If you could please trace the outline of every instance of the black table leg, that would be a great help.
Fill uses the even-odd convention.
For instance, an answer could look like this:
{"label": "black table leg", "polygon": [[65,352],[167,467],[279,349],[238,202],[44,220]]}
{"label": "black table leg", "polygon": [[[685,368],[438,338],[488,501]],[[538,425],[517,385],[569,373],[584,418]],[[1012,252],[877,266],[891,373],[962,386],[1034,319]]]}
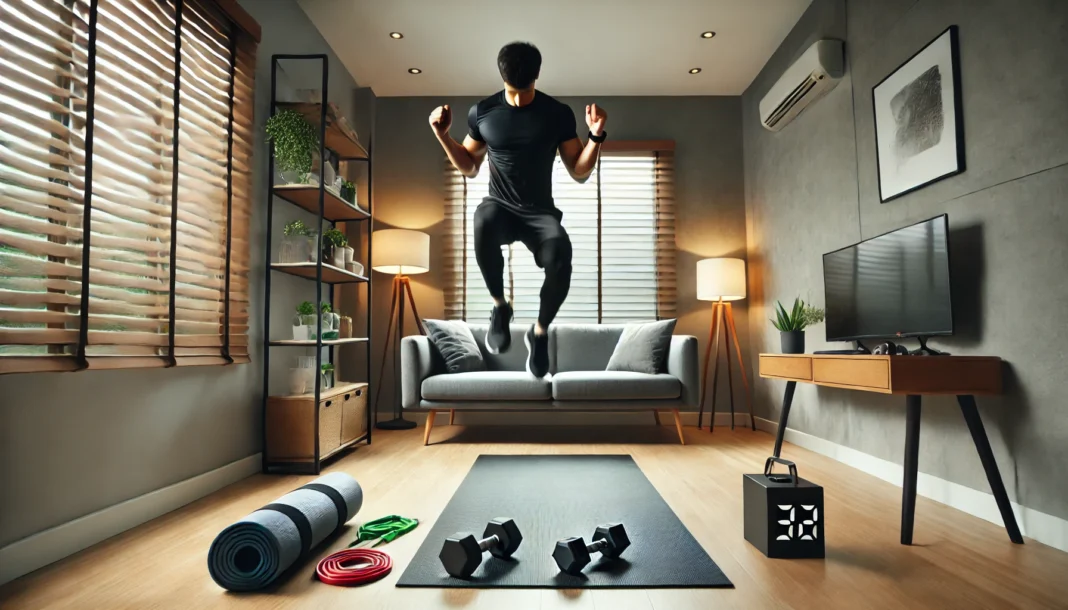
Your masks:
{"label": "black table leg", "polygon": [[773,453],[774,457],[780,457],[782,445],[794,393],[796,386],[796,382],[792,381],[788,381],[786,386],[778,427]]}
{"label": "black table leg", "polygon": [[969,429],[986,474],[990,487],[995,498],[1008,534],[1012,542],[1019,544],[1024,543],[1009,499],[998,468],[973,395],[958,395],[957,399]]}
{"label": "black table leg", "polygon": [[921,412],[921,395],[908,395],[906,401],[906,430],[902,503],[901,530],[901,544],[912,545],[916,495],[916,491]]}

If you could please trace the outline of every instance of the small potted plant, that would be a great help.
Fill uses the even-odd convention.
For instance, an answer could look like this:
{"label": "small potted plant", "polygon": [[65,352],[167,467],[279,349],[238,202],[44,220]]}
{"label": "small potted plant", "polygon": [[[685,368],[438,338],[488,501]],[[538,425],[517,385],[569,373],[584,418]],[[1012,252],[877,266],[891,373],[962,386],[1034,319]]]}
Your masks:
{"label": "small potted plant", "polygon": [[320,307],[322,322],[322,331],[324,340],[338,339],[339,334],[340,322],[340,318],[338,314],[333,312],[330,303],[323,302]]}
{"label": "small potted plant", "polygon": [[334,365],[330,363],[325,363],[321,365],[322,377],[322,389],[328,389],[333,388],[335,384],[334,375],[335,372]]}
{"label": "small potted plant", "polygon": [[310,301],[305,301],[296,307],[296,315],[293,321],[293,340],[304,340],[315,339],[315,331],[316,319],[314,306]]}
{"label": "small potted plant", "polygon": [[327,230],[323,235],[324,246],[327,248],[327,257],[331,262],[332,265],[340,269],[345,269],[346,256],[351,262],[353,254],[353,249],[347,246],[347,238],[343,232],[335,228]]}
{"label": "small potted plant", "polygon": [[285,263],[294,263],[306,261],[308,257],[306,250],[307,249],[309,229],[301,220],[295,220],[285,225],[283,237],[281,245],[280,262]]}
{"label": "small potted plant", "polygon": [[300,112],[290,109],[285,109],[270,117],[266,124],[267,139],[273,143],[275,161],[283,180],[288,183],[307,183],[313,167],[314,155],[320,145],[314,129]]}
{"label": "small potted plant", "polygon": [[785,354],[801,354],[805,352],[805,335],[804,330],[808,326],[822,322],[824,318],[824,310],[807,304],[799,298],[795,298],[792,308],[788,312],[781,303],[777,301],[776,314],[776,319],[771,321],[775,328],[780,331],[781,351]]}
{"label": "small potted plant", "polygon": [[350,181],[344,180],[340,189],[340,197],[344,200],[352,204],[355,204],[356,198],[355,184]]}

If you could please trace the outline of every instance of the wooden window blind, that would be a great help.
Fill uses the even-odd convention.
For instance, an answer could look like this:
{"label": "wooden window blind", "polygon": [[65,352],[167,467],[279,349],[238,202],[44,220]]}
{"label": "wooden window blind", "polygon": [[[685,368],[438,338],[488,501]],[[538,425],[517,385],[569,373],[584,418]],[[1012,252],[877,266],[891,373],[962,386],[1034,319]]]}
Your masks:
{"label": "wooden window blind", "polygon": [[[670,318],[675,316],[676,275],[675,271],[673,142],[615,142],[604,147],[598,167],[585,184],[574,183],[558,157],[553,170],[553,192],[556,205],[563,213],[563,223],[573,244],[573,272],[570,292],[556,319],[560,322],[609,323]],[[472,229],[475,209],[488,194],[488,169],[484,168],[474,179],[466,179],[446,162],[445,315],[450,319],[487,321],[492,305],[475,258]],[[516,322],[532,323],[537,316],[544,273],[535,265],[532,254],[519,242],[503,249],[505,261],[505,290],[514,307]]]}
{"label": "wooden window blind", "polygon": [[0,0],[0,373],[215,364],[247,361],[249,233],[255,39],[211,0]]}

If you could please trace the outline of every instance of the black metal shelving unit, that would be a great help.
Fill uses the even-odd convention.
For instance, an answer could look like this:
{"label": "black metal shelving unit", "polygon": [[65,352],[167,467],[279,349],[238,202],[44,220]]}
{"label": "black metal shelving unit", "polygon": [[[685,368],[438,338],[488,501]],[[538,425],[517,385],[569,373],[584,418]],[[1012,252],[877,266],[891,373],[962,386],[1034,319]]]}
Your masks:
{"label": "black metal shelving unit", "polygon": [[[280,61],[320,61],[322,70],[321,99],[318,104],[320,177],[318,188],[285,189],[276,187],[274,147],[269,145],[267,228],[268,233],[265,250],[266,270],[264,310],[263,363],[264,371],[262,409],[264,420],[262,444],[264,448],[262,467],[263,472],[280,473],[303,472],[299,463],[279,462],[269,463],[267,457],[267,432],[266,419],[270,377],[270,356],[272,347],[315,347],[315,375],[314,402],[315,460],[308,472],[318,474],[321,468],[318,407],[322,392],[321,368],[324,348],[328,348],[329,363],[334,363],[334,348],[339,345],[354,344],[365,346],[367,351],[365,375],[370,395],[371,365],[370,349],[372,333],[371,314],[367,311],[364,337],[343,340],[322,340],[322,316],[317,314],[316,340],[306,342],[275,340],[270,337],[272,274],[282,272],[316,282],[316,310],[322,301],[324,283],[327,287],[329,299],[333,302],[335,284],[353,283],[366,285],[368,309],[372,302],[372,287],[369,277],[372,252],[373,218],[373,163],[372,158],[373,138],[366,149],[356,141],[345,153],[327,147],[329,101],[328,96],[329,66],[326,54],[274,54],[271,59],[271,89],[270,112],[272,116],[280,109],[293,104],[277,101],[277,74]],[[276,197],[318,215],[318,237],[316,263],[281,264],[272,262],[271,233],[273,226],[274,205]],[[362,276],[323,263],[323,235],[325,223],[358,222],[368,222],[366,234],[367,255]],[[327,191],[322,169],[331,157],[337,161],[366,163],[367,187],[367,210],[362,210],[357,203],[351,210],[338,203],[340,199]],[[350,442],[348,446],[364,442],[370,445],[373,426],[373,410],[368,400],[366,408],[366,433]]]}

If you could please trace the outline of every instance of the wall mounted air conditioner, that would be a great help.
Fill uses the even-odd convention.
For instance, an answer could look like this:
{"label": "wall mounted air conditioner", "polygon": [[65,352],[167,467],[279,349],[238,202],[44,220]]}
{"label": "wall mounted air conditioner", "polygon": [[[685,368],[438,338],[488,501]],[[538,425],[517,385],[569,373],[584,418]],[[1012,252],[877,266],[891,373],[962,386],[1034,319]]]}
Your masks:
{"label": "wall mounted air conditioner", "polygon": [[842,41],[829,39],[818,41],[808,48],[782,75],[760,102],[759,108],[762,125],[772,131],[779,131],[811,104],[830,91],[836,86],[844,74],[844,45]]}

